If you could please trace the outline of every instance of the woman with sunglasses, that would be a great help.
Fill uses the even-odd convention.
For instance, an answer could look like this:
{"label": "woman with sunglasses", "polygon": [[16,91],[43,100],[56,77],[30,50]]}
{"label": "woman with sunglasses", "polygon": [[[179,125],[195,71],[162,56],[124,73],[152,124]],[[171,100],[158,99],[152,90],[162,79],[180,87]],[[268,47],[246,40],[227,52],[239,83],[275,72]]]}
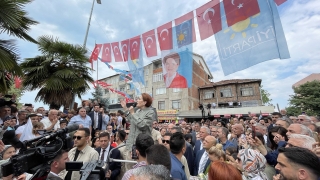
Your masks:
{"label": "woman with sunglasses", "polygon": [[154,110],[151,106],[152,102],[152,98],[149,94],[145,93],[143,93],[137,98],[136,103],[136,107],[135,109],[132,105],[128,108],[127,108],[125,99],[121,101],[121,106],[123,107],[127,121],[130,122],[130,132],[128,138],[126,142],[126,148],[130,153],[132,150],[132,146],[134,143],[137,137],[140,133],[145,133],[151,136],[152,126],[152,124],[154,120]]}

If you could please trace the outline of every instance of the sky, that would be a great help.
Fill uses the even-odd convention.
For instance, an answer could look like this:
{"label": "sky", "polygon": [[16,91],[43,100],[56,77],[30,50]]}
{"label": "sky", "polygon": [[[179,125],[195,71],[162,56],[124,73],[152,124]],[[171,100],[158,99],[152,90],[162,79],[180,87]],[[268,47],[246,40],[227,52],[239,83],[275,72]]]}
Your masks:
{"label": "sky", "polygon": [[[204,41],[200,41],[198,30],[196,27],[197,42],[193,43],[193,51],[203,56],[214,78],[214,82],[230,79],[262,79],[263,88],[271,94],[272,104],[279,104],[280,108],[284,108],[288,106],[288,100],[293,93],[292,84],[313,73],[319,73],[320,65],[319,60],[320,44],[320,7],[320,0],[289,0],[278,7],[291,58],[282,60],[278,59],[267,61],[253,66],[241,71],[225,76],[222,70],[216,46],[214,35]],[[113,1],[101,0],[102,4],[95,3],[92,16],[86,47],[92,51],[96,43],[118,42],[144,33],[173,20],[199,7],[208,2],[208,0],[187,1],[185,0],[154,0],[150,1],[140,0],[123,0]],[[26,6],[25,8],[31,18],[39,22],[38,25],[32,26],[29,34],[35,38],[44,35],[48,35],[69,43],[82,45],[84,41],[92,4],[93,0],[36,0]],[[21,60],[25,58],[34,57],[40,54],[36,45],[26,41],[17,40],[17,44],[20,52]],[[99,79],[116,74],[103,63],[94,64],[93,78],[97,80],[97,65]],[[36,91],[25,92],[21,99],[21,103],[32,103],[36,108],[41,106],[48,107],[41,102],[35,102]],[[125,69],[129,69],[125,63],[110,63],[114,68]],[[92,98],[93,86],[90,91],[81,97],[83,99]],[[144,58],[145,65],[161,56],[150,58]],[[79,103],[79,99],[75,100]]]}

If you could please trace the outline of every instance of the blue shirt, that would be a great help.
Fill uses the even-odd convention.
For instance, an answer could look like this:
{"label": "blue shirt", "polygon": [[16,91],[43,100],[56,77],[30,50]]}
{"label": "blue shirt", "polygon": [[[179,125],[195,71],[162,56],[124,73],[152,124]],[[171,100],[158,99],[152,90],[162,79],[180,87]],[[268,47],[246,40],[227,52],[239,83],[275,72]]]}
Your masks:
{"label": "blue shirt", "polygon": [[84,117],[83,119],[80,115],[76,115],[78,116],[75,116],[71,118],[69,123],[68,125],[76,124],[81,125],[83,125],[84,128],[90,128],[92,125],[92,121],[90,117],[91,116],[86,115],[85,119]]}
{"label": "blue shirt", "polygon": [[185,173],[183,164],[179,161],[175,155],[170,152],[171,164],[171,175],[173,179],[186,180],[187,180],[186,174]]}
{"label": "blue shirt", "polygon": [[237,149],[237,145],[233,144],[231,141],[227,140],[225,144],[221,144],[223,145],[223,151],[227,151],[225,150],[229,147],[236,147]]}

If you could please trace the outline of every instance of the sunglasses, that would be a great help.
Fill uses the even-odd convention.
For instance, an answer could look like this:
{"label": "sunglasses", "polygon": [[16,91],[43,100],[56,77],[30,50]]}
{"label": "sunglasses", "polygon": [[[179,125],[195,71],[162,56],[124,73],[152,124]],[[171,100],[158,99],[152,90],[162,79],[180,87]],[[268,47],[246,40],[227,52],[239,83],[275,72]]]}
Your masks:
{"label": "sunglasses", "polygon": [[82,136],[73,136],[73,140],[77,139],[78,140],[82,139]]}
{"label": "sunglasses", "polygon": [[165,143],[169,144],[170,141],[168,140],[162,140],[163,145]]}

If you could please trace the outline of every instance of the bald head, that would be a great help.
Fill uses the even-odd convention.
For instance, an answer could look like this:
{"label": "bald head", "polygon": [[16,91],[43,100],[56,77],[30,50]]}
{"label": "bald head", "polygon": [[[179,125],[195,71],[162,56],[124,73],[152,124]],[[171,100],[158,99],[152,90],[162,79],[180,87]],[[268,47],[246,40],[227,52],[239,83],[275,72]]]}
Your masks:
{"label": "bald head", "polygon": [[210,135],[206,136],[203,142],[203,150],[204,148],[207,152],[213,145],[214,147],[217,143],[217,141],[215,137]]}
{"label": "bald head", "polygon": [[236,124],[232,126],[232,131],[235,135],[239,136],[240,135],[244,132],[244,127],[240,124]]}

